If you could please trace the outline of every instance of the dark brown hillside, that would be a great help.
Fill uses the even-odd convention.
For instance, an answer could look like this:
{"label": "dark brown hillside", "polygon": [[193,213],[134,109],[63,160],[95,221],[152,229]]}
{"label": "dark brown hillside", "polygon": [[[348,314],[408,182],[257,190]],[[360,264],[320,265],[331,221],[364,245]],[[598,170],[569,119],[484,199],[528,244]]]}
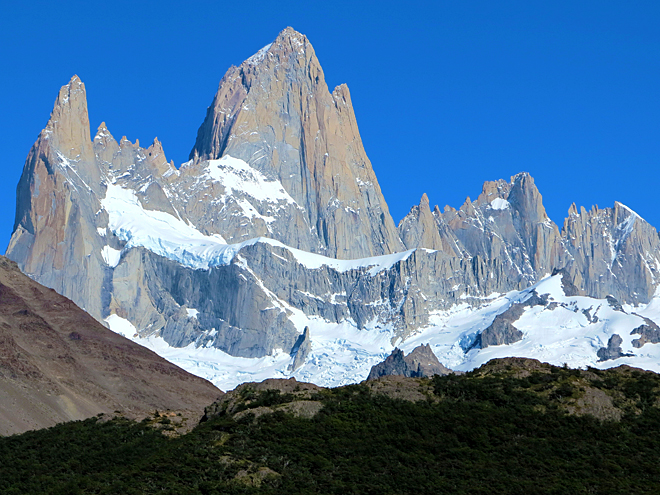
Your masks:
{"label": "dark brown hillside", "polygon": [[0,255],[0,436],[51,426],[60,422],[86,418],[98,414],[119,411],[130,418],[139,418],[155,411],[169,410],[182,412],[194,421],[203,414],[203,409],[223,393],[207,381],[186,372],[150,351],[107,329],[68,299],[41,285],[22,274],[14,262]]}

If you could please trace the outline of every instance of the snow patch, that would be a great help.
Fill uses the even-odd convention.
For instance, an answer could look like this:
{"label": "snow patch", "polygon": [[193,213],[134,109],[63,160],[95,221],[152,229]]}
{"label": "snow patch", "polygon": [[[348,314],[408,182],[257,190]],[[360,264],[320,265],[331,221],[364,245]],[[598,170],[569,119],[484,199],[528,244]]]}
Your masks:
{"label": "snow patch", "polygon": [[[153,350],[163,357],[192,373],[207,379],[223,390],[230,390],[242,382],[291,377],[323,386],[338,386],[361,381],[367,377],[372,366],[384,360],[396,346],[408,353],[421,344],[429,344],[440,361],[447,367],[467,372],[494,358],[514,356],[532,358],[558,365],[605,368],[626,364],[660,372],[660,344],[647,344],[641,348],[634,348],[631,341],[637,337],[629,332],[643,323],[642,317],[612,310],[606,301],[582,296],[565,297],[561,285],[561,275],[545,278],[530,288],[501,295],[493,293],[486,305],[477,309],[464,302],[445,311],[436,311],[431,314],[429,326],[400,341],[390,325],[381,326],[377,321],[370,322],[361,330],[350,320],[339,323],[331,323],[317,316],[309,316],[279,300],[273,302],[287,310],[296,328],[310,327],[311,350],[303,365],[293,373],[288,370],[291,359],[288,353],[278,349],[272,355],[259,358],[243,358],[231,356],[216,348],[191,345],[184,348],[172,348],[159,336],[131,339]],[[495,317],[515,303],[524,301],[530,297],[533,289],[539,294],[547,294],[551,305],[527,307],[515,325],[523,334],[523,339],[513,344],[468,350],[477,335],[491,324]],[[599,363],[596,353],[616,332],[623,338],[622,350],[636,355]],[[637,309],[637,313],[660,323],[660,298],[654,298],[649,305]],[[125,320],[112,314],[107,320],[112,329],[126,327],[123,334],[134,333],[134,327]]]}
{"label": "snow patch", "polygon": [[281,183],[275,179],[270,179],[244,161],[226,154],[220,160],[208,160],[205,173],[213,180],[220,183],[225,187],[227,195],[234,193],[242,193],[262,202],[277,203],[281,201],[291,204],[298,205],[295,201],[285,190]]}
{"label": "snow patch", "polygon": [[112,248],[106,245],[102,248],[101,252],[103,260],[108,266],[113,268],[117,266],[120,260],[122,251],[117,249]]}
{"label": "snow patch", "polygon": [[495,198],[490,204],[490,208],[491,208],[495,210],[504,210],[508,208],[510,208],[510,204],[507,200],[500,198]]}
{"label": "snow patch", "polygon": [[137,329],[130,321],[115,314],[112,314],[104,320],[112,331],[123,336],[132,340],[136,339],[137,333]]}
{"label": "snow patch", "polygon": [[272,43],[270,43],[262,48],[255,54],[248,58],[246,61],[247,64],[255,65],[262,61],[264,59],[267,52],[272,45]]}
{"label": "snow patch", "polygon": [[267,238],[256,238],[234,244],[226,244],[224,238],[216,234],[209,236],[202,233],[193,226],[165,212],[144,209],[138,199],[134,191],[108,183],[106,196],[101,202],[109,217],[109,228],[116,236],[127,243],[125,249],[136,247],[143,247],[159,255],[195,269],[208,269],[214,266],[228,265],[242,248],[259,243],[267,244],[289,251],[299,263],[310,269],[319,269],[325,266],[340,272],[369,267],[369,275],[374,275],[409,257],[415,249],[388,255],[352,260],[338,260],[292,248],[278,241]]}

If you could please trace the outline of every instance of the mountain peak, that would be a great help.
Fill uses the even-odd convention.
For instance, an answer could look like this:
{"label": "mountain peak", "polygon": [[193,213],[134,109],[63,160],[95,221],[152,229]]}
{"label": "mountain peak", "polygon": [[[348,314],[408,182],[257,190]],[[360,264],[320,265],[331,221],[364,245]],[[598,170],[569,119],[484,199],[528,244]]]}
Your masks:
{"label": "mountain peak", "polygon": [[548,218],[544,207],[542,203],[542,197],[536,185],[532,176],[526,172],[522,172],[511,177],[511,190],[508,200],[520,213],[536,222],[543,222]]}
{"label": "mountain peak", "polygon": [[114,138],[108,129],[106,123],[102,122],[97,129],[97,132],[94,138],[94,141],[103,141],[114,140]]}
{"label": "mountain peak", "polygon": [[297,31],[293,27],[287,27],[279,33],[275,41],[276,45],[279,42],[286,42],[294,46],[304,46],[310,44],[308,38],[303,34]]}
{"label": "mountain peak", "polygon": [[[281,31],[273,42],[266,45],[242,63],[241,68],[255,67],[261,65],[269,53],[276,53],[277,63],[290,63],[287,59],[291,55],[296,55],[295,59],[302,55],[303,59],[315,59],[315,55],[311,44],[306,36],[290,27],[288,27]],[[318,60],[315,64],[318,65]]]}
{"label": "mountain peak", "polygon": [[48,123],[42,134],[44,138],[49,139],[62,154],[68,159],[74,159],[78,158],[87,159],[92,157],[90,131],[85,86],[78,76],[74,75],[66,85],[62,86],[55,101],[53,109]]}

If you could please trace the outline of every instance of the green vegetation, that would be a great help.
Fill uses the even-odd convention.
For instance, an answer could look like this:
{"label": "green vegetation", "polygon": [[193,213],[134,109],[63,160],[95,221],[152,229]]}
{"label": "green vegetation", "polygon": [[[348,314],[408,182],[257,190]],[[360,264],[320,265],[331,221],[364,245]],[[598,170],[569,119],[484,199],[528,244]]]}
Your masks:
{"label": "green vegetation", "polygon": [[[97,418],[0,439],[0,494],[56,493],[187,494],[279,493],[370,494],[420,493],[446,494],[631,494],[660,492],[660,376],[633,370],[584,371],[544,366],[533,369],[501,362],[462,376],[435,377],[431,380],[410,380],[410,386],[428,391],[426,400],[411,402],[373,393],[368,385],[356,385],[315,393],[310,399],[323,402],[323,409],[310,420],[279,411],[257,417],[249,411],[298,400],[295,394],[241,390],[238,419],[224,411],[183,436],[167,437],[149,421],[138,423],[119,418],[104,422]],[[604,413],[614,419],[598,419],[587,412]]]}

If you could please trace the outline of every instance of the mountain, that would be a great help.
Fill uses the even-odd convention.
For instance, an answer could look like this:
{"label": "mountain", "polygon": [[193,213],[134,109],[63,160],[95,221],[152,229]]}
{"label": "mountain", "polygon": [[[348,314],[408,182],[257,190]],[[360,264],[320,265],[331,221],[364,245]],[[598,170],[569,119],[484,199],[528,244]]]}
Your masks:
{"label": "mountain", "polygon": [[72,301],[24,276],[14,262],[0,256],[0,436],[52,426],[60,422],[83,419],[102,413],[111,414],[119,412],[130,418],[137,418],[168,409],[180,412],[194,422],[209,402],[217,399],[223,393],[210,383],[186,372],[163,359],[154,353],[107,329],[79,308]]}
{"label": "mountain", "polygon": [[[157,139],[146,149],[124,137],[117,142],[103,122],[91,138],[84,84],[76,76],[60,90],[49,121],[29,153],[17,191],[16,223],[7,253],[27,275],[71,299],[99,321],[224,388],[272,377],[295,377],[329,387],[361,380],[396,347],[408,352],[425,339],[444,366],[463,371],[482,363],[485,356],[525,354],[559,364],[598,365],[598,351],[613,334],[622,335],[622,354],[633,353],[624,334],[640,327],[641,316],[660,323],[655,296],[660,282],[660,239],[657,230],[624,205],[588,211],[572,206],[561,230],[548,217],[533,178],[525,172],[506,180],[488,181],[475,201],[467,199],[460,209],[431,207],[427,195],[395,226],[359,136],[348,88],[342,85],[330,92],[314,50],[305,36],[288,27],[270,44],[224,76],[199,131],[188,162],[177,167],[167,161],[163,146]],[[583,311],[609,307],[606,296],[614,297],[630,317],[622,319],[603,309],[598,312],[598,321],[586,320]],[[656,368],[658,363],[637,353],[626,361]],[[586,345],[579,355],[572,351],[571,337]],[[526,324],[529,312],[540,315],[536,325]],[[553,351],[533,342],[538,338],[551,344]],[[564,319],[571,325],[569,334],[561,330]]]}

